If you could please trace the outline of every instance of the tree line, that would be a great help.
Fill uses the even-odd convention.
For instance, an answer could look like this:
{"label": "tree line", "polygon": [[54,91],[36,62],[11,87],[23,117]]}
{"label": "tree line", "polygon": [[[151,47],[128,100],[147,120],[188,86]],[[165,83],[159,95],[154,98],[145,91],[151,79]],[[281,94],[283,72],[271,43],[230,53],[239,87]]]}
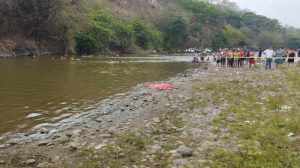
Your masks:
{"label": "tree line", "polygon": [[[287,47],[296,48],[300,46],[300,30],[295,28],[282,26],[277,20],[258,15],[252,12],[240,10],[235,3],[227,0],[202,1],[188,0],[168,0],[156,1],[156,5],[151,1],[107,0],[91,0],[89,1],[81,0],[8,0],[0,2],[0,22],[2,26],[0,30],[0,40],[7,39],[13,34],[19,33],[25,38],[32,38],[40,45],[46,45],[50,41],[56,41],[58,52],[85,54],[103,54],[109,52],[132,53],[145,50],[154,49],[164,51],[169,51],[181,49],[188,47],[209,47],[213,48],[238,46],[259,47],[267,48],[271,45],[274,47]],[[129,6],[135,10],[127,9]]]}

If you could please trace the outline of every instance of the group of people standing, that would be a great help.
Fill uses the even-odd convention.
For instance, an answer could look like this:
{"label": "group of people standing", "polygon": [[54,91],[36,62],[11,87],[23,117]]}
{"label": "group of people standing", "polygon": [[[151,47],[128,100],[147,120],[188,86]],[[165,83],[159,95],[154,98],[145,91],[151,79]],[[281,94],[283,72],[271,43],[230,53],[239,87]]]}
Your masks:
{"label": "group of people standing", "polygon": [[[296,59],[295,58],[300,56],[300,46],[298,50],[282,48],[278,48],[277,50],[273,50],[271,46],[270,48],[264,50],[260,48],[258,50],[252,49],[240,48],[242,49],[235,49],[227,48],[221,49],[217,52],[213,54],[214,61],[216,61],[217,65],[226,67],[225,66],[234,68],[236,67],[241,68],[246,66],[247,64],[250,68],[258,62],[260,63],[264,58],[265,62],[265,68],[268,69],[272,69],[272,65],[273,61],[275,63],[277,68],[282,64],[286,63],[287,61],[289,65],[293,65]],[[203,60],[203,56],[199,56],[198,55],[199,59]],[[195,55],[194,60],[197,59]]]}

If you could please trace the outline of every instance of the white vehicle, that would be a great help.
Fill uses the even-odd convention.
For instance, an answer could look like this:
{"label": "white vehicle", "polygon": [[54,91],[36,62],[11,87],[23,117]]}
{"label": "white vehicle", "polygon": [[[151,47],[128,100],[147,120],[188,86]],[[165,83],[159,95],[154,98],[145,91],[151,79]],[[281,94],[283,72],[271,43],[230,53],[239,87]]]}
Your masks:
{"label": "white vehicle", "polygon": [[188,53],[194,53],[195,51],[195,49],[194,48],[190,48],[185,50],[187,54]]}

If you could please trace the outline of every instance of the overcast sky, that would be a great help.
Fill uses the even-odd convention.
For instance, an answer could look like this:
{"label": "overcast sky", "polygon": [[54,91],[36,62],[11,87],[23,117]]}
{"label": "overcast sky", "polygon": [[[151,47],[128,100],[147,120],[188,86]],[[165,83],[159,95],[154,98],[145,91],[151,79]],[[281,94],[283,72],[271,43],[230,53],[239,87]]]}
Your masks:
{"label": "overcast sky", "polygon": [[283,25],[288,25],[300,28],[300,0],[232,0],[232,1],[237,3],[242,9],[248,9],[257,13],[258,14],[262,15],[279,20]]}

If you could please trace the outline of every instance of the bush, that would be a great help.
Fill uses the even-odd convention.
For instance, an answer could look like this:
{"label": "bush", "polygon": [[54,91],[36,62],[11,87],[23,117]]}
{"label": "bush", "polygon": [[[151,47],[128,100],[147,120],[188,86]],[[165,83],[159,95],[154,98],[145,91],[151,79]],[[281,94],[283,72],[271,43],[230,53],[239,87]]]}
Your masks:
{"label": "bush", "polygon": [[86,54],[90,55],[99,53],[103,51],[104,49],[103,44],[98,40],[94,38],[91,34],[87,33],[80,33],[75,37],[76,41],[76,49],[77,53],[81,55]]}

